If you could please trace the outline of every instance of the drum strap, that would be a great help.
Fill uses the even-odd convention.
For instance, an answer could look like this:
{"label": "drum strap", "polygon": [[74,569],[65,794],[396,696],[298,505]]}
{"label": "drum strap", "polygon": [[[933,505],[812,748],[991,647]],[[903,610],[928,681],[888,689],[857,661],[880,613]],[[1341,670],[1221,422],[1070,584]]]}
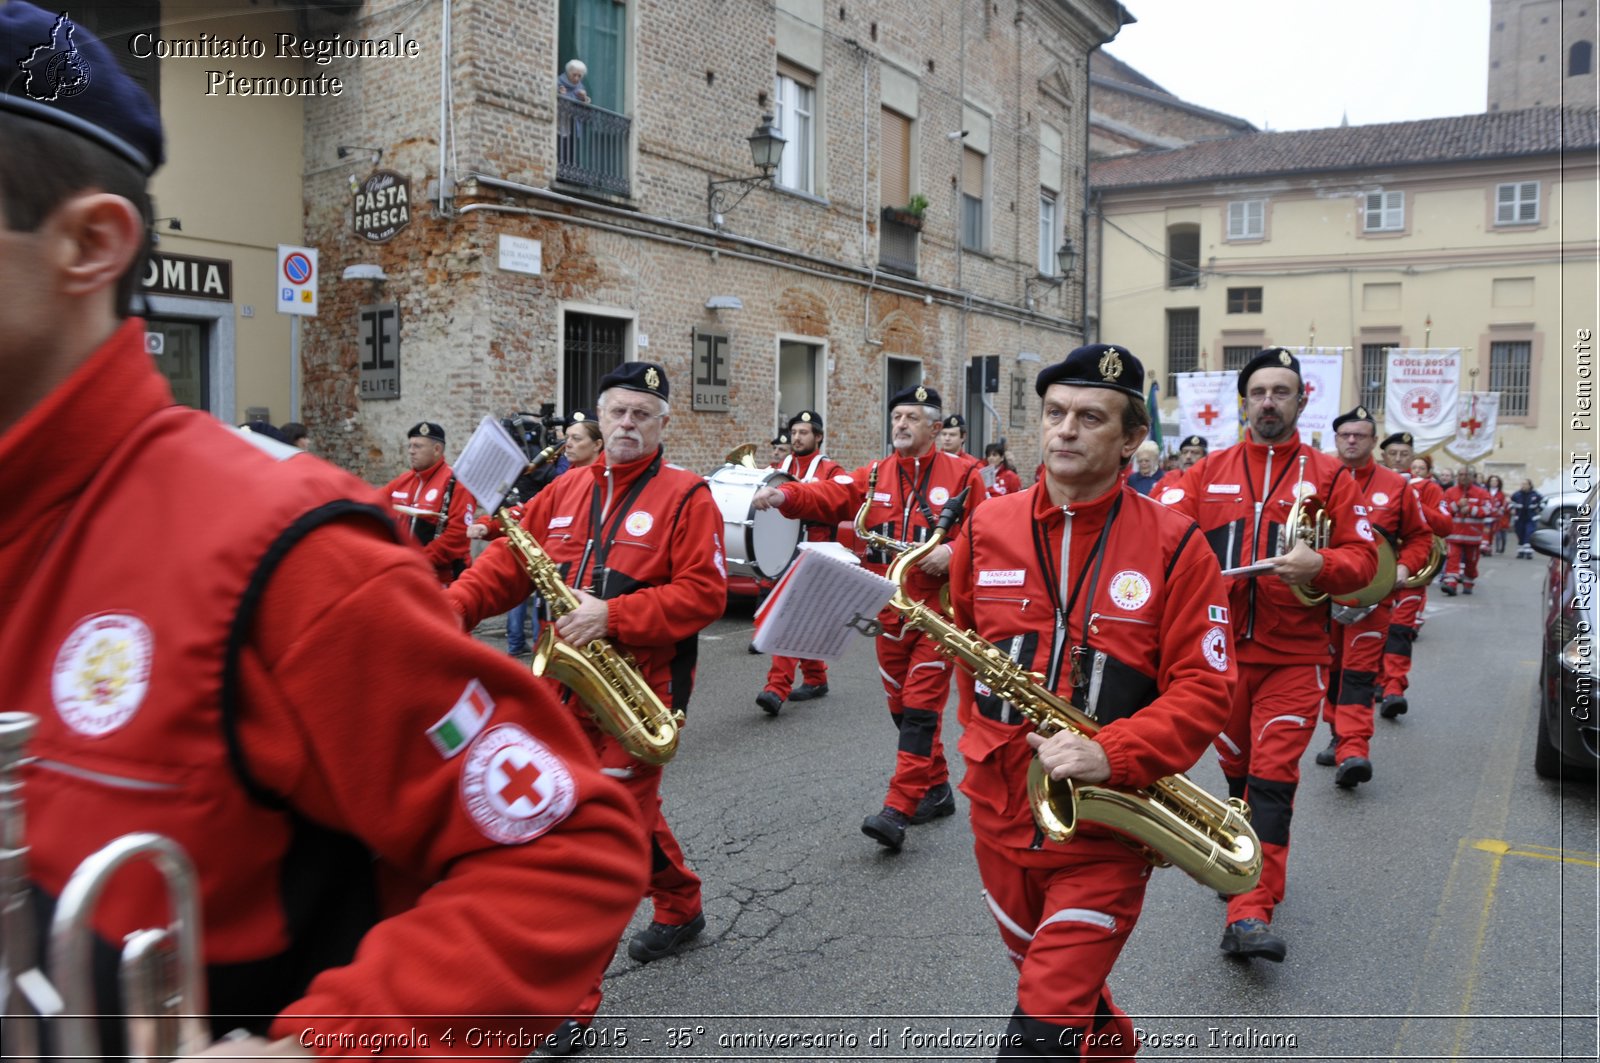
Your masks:
{"label": "drum strap", "polygon": [[602,525],[602,486],[597,482],[592,492],[589,525],[590,536],[576,576],[580,581],[591,552],[594,557],[594,566],[589,584],[590,592],[601,598],[606,598],[605,587],[607,573],[606,562],[610,546],[622,522],[645,487],[661,469],[662,453],[659,449],[654,459],[629,489],[622,501],[613,510],[609,526],[597,537]]}

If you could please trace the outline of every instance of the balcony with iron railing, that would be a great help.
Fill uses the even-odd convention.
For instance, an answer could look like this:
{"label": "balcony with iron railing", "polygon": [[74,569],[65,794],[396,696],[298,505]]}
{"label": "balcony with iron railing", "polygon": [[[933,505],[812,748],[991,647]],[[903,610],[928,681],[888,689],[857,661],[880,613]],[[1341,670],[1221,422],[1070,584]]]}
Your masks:
{"label": "balcony with iron railing", "polygon": [[561,95],[557,101],[557,181],[563,184],[625,198],[630,196],[629,161],[631,117]]}
{"label": "balcony with iron railing", "polygon": [[920,217],[901,210],[886,208],[881,213],[879,231],[879,266],[883,269],[910,277],[916,277],[918,268],[918,238],[922,226]]}

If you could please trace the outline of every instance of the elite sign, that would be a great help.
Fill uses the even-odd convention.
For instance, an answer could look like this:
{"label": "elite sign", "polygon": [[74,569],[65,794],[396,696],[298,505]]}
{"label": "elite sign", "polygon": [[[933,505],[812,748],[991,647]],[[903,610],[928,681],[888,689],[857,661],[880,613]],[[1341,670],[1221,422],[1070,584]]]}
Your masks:
{"label": "elite sign", "polygon": [[286,314],[308,316],[317,316],[318,252],[313,248],[278,244],[278,262],[276,275],[277,311]]}

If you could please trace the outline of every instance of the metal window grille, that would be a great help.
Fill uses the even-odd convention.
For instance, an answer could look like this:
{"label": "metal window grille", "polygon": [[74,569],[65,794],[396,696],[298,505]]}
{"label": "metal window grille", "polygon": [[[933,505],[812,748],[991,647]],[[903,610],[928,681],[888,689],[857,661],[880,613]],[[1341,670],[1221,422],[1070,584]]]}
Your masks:
{"label": "metal window grille", "polygon": [[624,361],[623,351],[628,325],[626,320],[579,313],[567,313],[565,320],[563,355],[563,410],[568,412],[592,406],[598,397],[598,384],[601,378],[615,369]]}
{"label": "metal window grille", "polygon": [[1259,346],[1252,345],[1248,346],[1225,346],[1222,350],[1222,368],[1227,371],[1240,371],[1260,350]]}
{"label": "metal window grille", "polygon": [[1195,371],[1198,367],[1199,309],[1168,309],[1167,313],[1167,394],[1176,394],[1176,374]]}
{"label": "metal window grille", "polygon": [[1390,344],[1362,344],[1360,351],[1358,388],[1360,403],[1375,414],[1381,413],[1385,403],[1386,353]]}
{"label": "metal window grille", "polygon": [[1501,393],[1499,415],[1506,417],[1526,417],[1529,413],[1531,370],[1531,341],[1509,341],[1490,343],[1490,366],[1488,390]]}
{"label": "metal window grille", "polygon": [[915,276],[917,272],[919,229],[886,216],[880,219],[879,240],[879,265],[888,270],[909,276]]}

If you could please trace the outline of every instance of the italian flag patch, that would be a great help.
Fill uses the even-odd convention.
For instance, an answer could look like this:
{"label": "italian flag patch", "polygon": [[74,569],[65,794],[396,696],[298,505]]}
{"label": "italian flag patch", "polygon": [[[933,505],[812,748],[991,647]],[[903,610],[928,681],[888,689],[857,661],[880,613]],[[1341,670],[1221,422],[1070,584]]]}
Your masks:
{"label": "italian flag patch", "polygon": [[467,686],[458,700],[448,713],[427,730],[427,737],[443,758],[449,759],[464,750],[483,729],[493,711],[494,703],[479,679],[474,679]]}
{"label": "italian flag patch", "polygon": [[1214,623],[1228,623],[1228,613],[1226,608],[1213,605],[1208,607],[1208,621]]}

